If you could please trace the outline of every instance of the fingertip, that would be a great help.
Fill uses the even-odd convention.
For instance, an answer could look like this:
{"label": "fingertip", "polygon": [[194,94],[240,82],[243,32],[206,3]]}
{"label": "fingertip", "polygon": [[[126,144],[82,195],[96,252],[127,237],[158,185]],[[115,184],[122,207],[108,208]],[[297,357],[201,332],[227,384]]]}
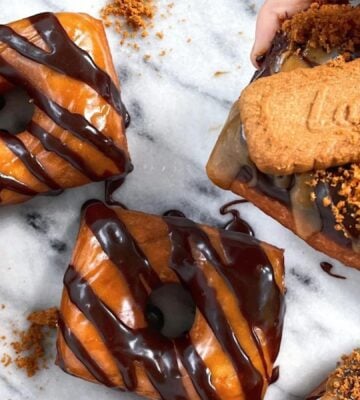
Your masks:
{"label": "fingertip", "polygon": [[265,54],[263,54],[257,55],[254,50],[252,50],[250,58],[253,65],[256,69],[259,69],[262,65],[265,59]]}

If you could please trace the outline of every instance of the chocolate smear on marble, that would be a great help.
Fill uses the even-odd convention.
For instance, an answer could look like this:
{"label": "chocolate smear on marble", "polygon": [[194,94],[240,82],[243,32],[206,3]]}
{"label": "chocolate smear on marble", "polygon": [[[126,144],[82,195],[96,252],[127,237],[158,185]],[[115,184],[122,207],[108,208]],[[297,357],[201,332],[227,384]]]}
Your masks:
{"label": "chocolate smear on marble", "polygon": [[320,265],[323,271],[329,275],[330,276],[334,278],[345,280],[346,278],[346,277],[336,274],[332,273],[333,265],[327,262],[321,262]]}

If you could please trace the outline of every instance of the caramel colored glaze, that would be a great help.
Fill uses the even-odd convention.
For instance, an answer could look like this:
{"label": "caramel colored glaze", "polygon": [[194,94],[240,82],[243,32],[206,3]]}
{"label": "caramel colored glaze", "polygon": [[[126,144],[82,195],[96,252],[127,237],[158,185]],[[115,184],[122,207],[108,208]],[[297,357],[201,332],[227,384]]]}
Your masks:
{"label": "caramel colored glaze", "polygon": [[[250,400],[262,399],[270,380],[273,363],[278,353],[281,337],[284,308],[283,297],[284,290],[282,252],[247,235],[198,225],[182,216],[170,215],[159,217],[128,211],[118,207],[109,208],[99,201],[90,201],[84,205],[81,227],[71,264],[65,275],[58,340],[58,365],[68,373],[109,386],[138,393],[155,399]],[[150,293],[164,284],[178,281],[191,295],[197,307],[195,320],[190,331],[175,339],[169,339],[147,326],[145,315],[146,306]]]}
{"label": "caramel colored glaze", "polygon": [[[0,139],[0,173],[1,203],[5,204],[23,201],[32,196],[88,183],[126,175],[132,168],[128,155],[124,130],[129,121],[129,117],[121,101],[118,78],[117,79],[102,24],[87,15],[79,14],[58,14],[44,13],[7,25],[0,25],[0,92],[6,100],[7,93],[14,91],[14,87],[25,89],[30,98],[34,108],[33,115],[23,132],[13,132],[5,126],[0,128],[10,133],[2,132]],[[16,119],[16,100],[9,106],[0,111],[0,123],[3,119],[1,113]]]}

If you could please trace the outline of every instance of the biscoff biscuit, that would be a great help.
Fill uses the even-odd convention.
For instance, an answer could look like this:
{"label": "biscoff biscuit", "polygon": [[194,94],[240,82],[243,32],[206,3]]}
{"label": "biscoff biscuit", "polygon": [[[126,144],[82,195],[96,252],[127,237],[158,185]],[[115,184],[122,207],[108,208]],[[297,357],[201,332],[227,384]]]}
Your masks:
{"label": "biscoff biscuit", "polygon": [[278,175],[286,175],[331,167],[360,161],[360,59],[349,62],[334,62],[310,69],[298,69],[258,80],[245,89],[239,100],[240,111],[251,159],[262,172]]}

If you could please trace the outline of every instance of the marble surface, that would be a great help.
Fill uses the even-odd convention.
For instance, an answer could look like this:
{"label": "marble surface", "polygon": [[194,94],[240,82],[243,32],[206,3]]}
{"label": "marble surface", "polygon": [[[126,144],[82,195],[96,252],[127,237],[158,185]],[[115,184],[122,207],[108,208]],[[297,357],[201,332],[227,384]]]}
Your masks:
{"label": "marble surface", "polygon": [[[141,47],[138,52],[119,46],[119,37],[107,30],[118,73],[122,81],[123,97],[134,120],[128,131],[128,138],[135,169],[117,196],[131,208],[157,213],[173,208],[181,209],[190,217],[203,222],[218,223],[221,219],[218,213],[219,207],[235,196],[215,188],[206,177],[204,167],[232,102],[249,80],[253,72],[248,57],[252,43],[256,13],[261,3],[247,0],[183,0],[175,2],[171,15],[156,20],[156,31],[164,31],[164,40],[158,40],[152,32],[149,38],[139,43]],[[312,249],[299,239],[251,205],[247,203],[241,207],[241,213],[254,227],[257,237],[286,249],[287,312],[283,342],[278,362],[280,366],[280,380],[269,389],[266,400],[299,400],[326,375],[340,355],[360,345],[360,314],[358,310],[360,299],[360,273],[333,262],[336,272],[348,277],[344,281],[331,278],[320,269],[319,263],[329,259]],[[103,184],[96,184],[66,192],[58,198],[37,198],[23,205],[0,209],[0,304],[7,305],[0,313],[0,334],[10,337],[13,325],[21,328],[25,322],[25,317],[31,310],[58,305],[62,288],[62,277],[70,257],[78,226],[80,206],[86,199],[103,196]],[[133,397],[106,389],[68,376],[51,364],[31,380],[13,366],[0,367],[0,398],[4,400],[46,399],[53,400],[129,399]],[[2,7],[0,18],[2,23],[43,11],[82,11],[96,16],[105,0],[13,0]],[[169,1],[158,0],[158,7],[164,10]],[[144,53],[153,55],[149,62],[143,62]],[[52,342],[48,347],[53,361],[54,351]],[[9,352],[9,348],[0,346],[0,353]],[[218,77],[213,77],[216,71],[227,72]],[[161,58],[158,54],[164,49],[168,55]]]}

